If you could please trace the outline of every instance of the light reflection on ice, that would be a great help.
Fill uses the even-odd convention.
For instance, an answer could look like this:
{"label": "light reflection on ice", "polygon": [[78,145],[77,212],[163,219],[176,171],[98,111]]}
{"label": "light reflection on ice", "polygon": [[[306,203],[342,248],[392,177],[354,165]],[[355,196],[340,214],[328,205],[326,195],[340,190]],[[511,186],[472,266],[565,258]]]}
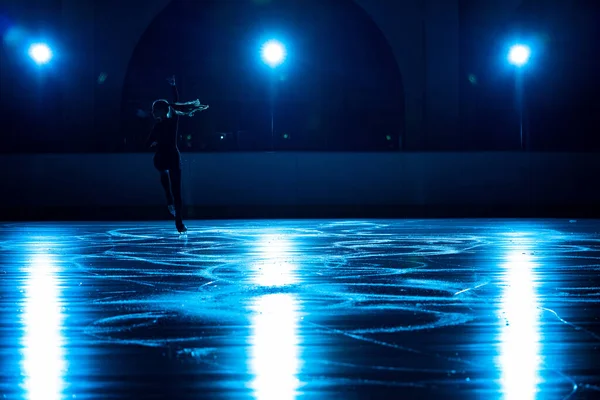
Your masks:
{"label": "light reflection on ice", "polygon": [[535,400],[540,381],[539,372],[541,362],[540,351],[540,312],[537,291],[536,266],[530,253],[530,249],[525,249],[518,247],[509,251],[504,269],[504,283],[501,301],[501,317],[504,325],[501,329],[500,336],[499,364],[501,371],[501,381],[504,398],[508,400]]}
{"label": "light reflection on ice", "polygon": [[25,308],[23,316],[24,330],[24,335],[22,339],[23,353],[23,359],[22,366],[25,379],[24,386],[27,392],[27,400],[57,400],[63,398],[64,382],[64,374],[66,370],[65,349],[65,339],[62,332],[64,316],[62,312],[63,308],[59,283],[56,275],[58,270],[51,257],[44,254],[34,254],[32,262],[26,269],[27,277],[25,291]]}
{"label": "light reflection on ice", "polygon": [[298,376],[300,368],[300,341],[298,333],[299,316],[298,311],[299,305],[295,295],[280,293],[257,297],[250,306],[252,314],[251,320],[250,349],[249,359],[251,371],[254,376],[250,385],[257,400],[292,400],[296,398],[300,384]]}

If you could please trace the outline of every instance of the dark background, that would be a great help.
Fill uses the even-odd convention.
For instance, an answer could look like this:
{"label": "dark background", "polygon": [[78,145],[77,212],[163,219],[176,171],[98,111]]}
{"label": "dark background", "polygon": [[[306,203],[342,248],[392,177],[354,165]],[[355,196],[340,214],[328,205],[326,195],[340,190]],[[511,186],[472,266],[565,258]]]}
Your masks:
{"label": "dark background", "polygon": [[[62,1],[38,1],[2,6],[3,47],[0,62],[2,101],[0,108],[2,153],[33,152],[119,152],[144,151],[142,143],[152,124],[150,117],[142,118],[140,110],[148,113],[152,100],[170,95],[165,79],[170,74],[178,75],[182,99],[199,99],[211,105],[211,110],[181,124],[182,151],[271,150],[269,100],[275,89],[275,150],[380,151],[401,150],[404,124],[403,80],[387,41],[367,14],[351,1],[274,1],[258,6],[255,1],[177,1],[173,1],[147,29],[130,60],[121,103],[120,129],[100,131],[81,127],[76,131],[65,123],[70,117],[64,102],[85,101],[64,93],[60,87],[85,64],[76,57],[57,57],[47,68],[39,69],[8,46],[5,35],[11,26],[35,26],[40,37],[74,42],[61,18]],[[484,27],[479,17],[486,3],[475,0],[460,1],[460,128],[456,142],[442,144],[430,141],[421,150],[516,150],[519,145],[517,135],[512,134],[516,126],[514,70],[504,60],[508,44],[519,39],[532,44],[533,58],[525,70],[526,123],[531,151],[594,151],[600,149],[599,129],[598,73],[600,67],[597,23],[600,7],[596,1],[526,1],[510,16]],[[279,39],[289,47],[287,63],[273,72],[262,64],[256,52],[263,40],[272,37],[279,26]],[[94,48],[77,57],[94,58]]]}
{"label": "dark background", "polygon": [[[244,149],[269,150],[270,125],[270,97],[274,95],[277,148],[300,150],[362,150],[393,149],[403,125],[403,97],[401,77],[387,42],[373,22],[351,2],[310,0],[273,3],[267,7],[257,7],[251,2],[226,2],[214,0],[198,2],[173,2],[147,30],[134,54],[127,74],[123,98],[123,121],[134,142],[139,143],[134,132],[148,129],[149,122],[135,117],[136,110],[145,110],[156,95],[169,96],[169,88],[164,85],[164,77],[171,73],[180,76],[183,97],[190,99],[199,96],[203,102],[211,105],[211,111],[193,119],[183,121],[182,128],[191,139],[184,137],[185,145],[196,151],[220,145],[212,140],[239,132],[238,143]],[[283,44],[290,43],[286,62],[273,71],[263,64],[257,52],[263,42],[269,40],[273,32],[282,32],[277,36]],[[157,83],[146,87],[146,82]]]}

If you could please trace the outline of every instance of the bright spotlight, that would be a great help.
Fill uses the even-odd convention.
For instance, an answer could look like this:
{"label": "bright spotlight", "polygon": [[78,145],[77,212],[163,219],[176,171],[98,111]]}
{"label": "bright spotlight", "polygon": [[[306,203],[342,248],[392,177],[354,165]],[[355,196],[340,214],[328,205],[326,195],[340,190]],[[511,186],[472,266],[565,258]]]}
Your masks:
{"label": "bright spotlight", "polygon": [[272,40],[265,43],[262,48],[262,58],[264,62],[272,68],[274,68],[278,66],[284,62],[286,55],[285,47],[279,42],[275,40]]}
{"label": "bright spotlight", "polygon": [[514,65],[518,67],[525,65],[528,61],[530,57],[531,52],[529,47],[521,44],[512,46],[509,52],[508,57],[509,62]]}
{"label": "bright spotlight", "polygon": [[30,46],[29,50],[29,54],[32,59],[39,65],[45,64],[49,62],[52,58],[52,52],[49,47],[45,44],[41,44],[37,43],[39,44],[34,44]]}

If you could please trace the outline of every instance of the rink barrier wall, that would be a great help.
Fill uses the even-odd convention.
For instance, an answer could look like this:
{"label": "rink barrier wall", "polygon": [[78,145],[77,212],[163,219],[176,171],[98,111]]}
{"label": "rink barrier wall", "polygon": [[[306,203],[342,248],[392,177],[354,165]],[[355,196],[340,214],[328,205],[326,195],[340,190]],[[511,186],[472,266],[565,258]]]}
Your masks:
{"label": "rink barrier wall", "polygon": [[[251,217],[344,217],[543,216],[596,216],[596,205],[600,203],[600,190],[596,182],[600,171],[600,158],[593,153],[527,153],[523,152],[455,153],[335,153],[282,152],[278,153],[183,153],[183,182],[184,200],[189,216],[202,218]],[[152,153],[134,154],[60,154],[0,156],[0,166],[5,173],[0,216],[4,219],[64,219],[148,218],[156,215],[156,209],[164,209],[164,196],[152,163]]]}

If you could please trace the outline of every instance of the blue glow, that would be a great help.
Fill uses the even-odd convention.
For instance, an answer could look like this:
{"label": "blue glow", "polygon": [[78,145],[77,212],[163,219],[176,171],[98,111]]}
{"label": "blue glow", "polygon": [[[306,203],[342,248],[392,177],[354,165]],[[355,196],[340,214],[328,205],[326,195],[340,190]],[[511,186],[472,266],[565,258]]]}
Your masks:
{"label": "blue glow", "polygon": [[531,50],[527,45],[518,44],[511,47],[508,54],[508,61],[513,65],[520,67],[524,66],[529,60],[531,54]]}
{"label": "blue glow", "polygon": [[39,65],[43,65],[48,63],[53,58],[53,54],[49,46],[43,43],[35,43],[30,46],[28,53],[31,58]]}
{"label": "blue glow", "polygon": [[66,370],[65,347],[65,339],[62,332],[64,318],[60,292],[60,286],[56,276],[57,268],[49,256],[41,254],[36,254],[27,270],[28,276],[25,292],[26,297],[23,318],[24,327],[23,348],[23,360],[22,365],[24,380],[24,387],[27,393],[26,398],[30,400],[56,400],[64,398],[64,374]]}
{"label": "blue glow", "polygon": [[298,324],[300,319],[298,311],[298,303],[294,295],[286,293],[264,295],[256,298],[250,308],[253,312],[252,321],[250,368],[253,375],[251,386],[255,398],[261,400],[292,400],[297,397],[300,384],[298,377],[300,366]]}
{"label": "blue glow", "polygon": [[499,362],[502,373],[501,379],[503,398],[509,400],[532,400],[536,398],[540,381],[539,371],[541,362],[540,351],[540,314],[535,271],[536,266],[533,262],[529,249],[518,248],[509,253],[507,262],[504,267],[505,271],[500,317],[504,325],[501,330],[500,337],[500,358]]}
{"label": "blue glow", "polygon": [[17,45],[25,40],[26,33],[23,28],[17,26],[13,26],[8,29],[7,30],[3,37],[5,43],[13,46]]}
{"label": "blue glow", "polygon": [[272,68],[274,68],[280,65],[285,61],[286,57],[286,50],[284,45],[280,42],[276,40],[269,40],[262,46],[261,55],[263,62]]}

